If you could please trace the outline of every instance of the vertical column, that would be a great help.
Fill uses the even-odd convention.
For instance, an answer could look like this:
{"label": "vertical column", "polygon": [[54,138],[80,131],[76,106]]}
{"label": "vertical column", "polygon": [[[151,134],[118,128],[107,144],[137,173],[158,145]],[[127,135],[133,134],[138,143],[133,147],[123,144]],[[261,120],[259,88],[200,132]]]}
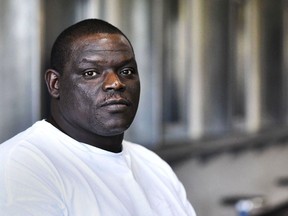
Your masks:
{"label": "vertical column", "polygon": [[[78,5],[83,5],[83,16],[80,17],[80,19],[89,18],[97,17],[98,19],[100,16],[100,12],[102,8],[101,7],[101,0],[87,0],[83,2],[81,1],[78,2]],[[82,13],[81,14],[82,16]]]}
{"label": "vertical column", "polygon": [[[175,29],[176,33],[172,39],[171,43],[173,55],[173,58],[167,61],[174,61],[172,67],[173,80],[176,86],[171,86],[177,98],[178,104],[176,104],[178,112],[176,114],[178,119],[171,132],[168,132],[175,137],[182,138],[187,135],[187,130],[185,130],[187,126],[187,109],[188,103],[187,99],[189,94],[187,91],[194,87],[187,82],[187,78],[189,78],[190,72],[190,60],[189,53],[191,49],[190,44],[190,19],[189,10],[186,5],[189,5],[189,0],[178,0],[178,8],[177,25]],[[175,132],[178,134],[173,134],[173,130]],[[178,131],[176,128],[178,125]],[[172,110],[174,109],[172,105]]]}
{"label": "vertical column", "polygon": [[190,83],[189,87],[190,93],[189,99],[190,99],[189,109],[190,113],[189,118],[189,129],[190,137],[194,139],[200,138],[203,135],[211,135],[220,134],[227,130],[228,126],[228,92],[228,64],[227,60],[228,54],[228,14],[229,4],[228,0],[217,1],[199,0],[193,0],[191,6],[192,10],[191,25],[191,46],[190,57],[191,67]]}
{"label": "vertical column", "polygon": [[[130,17],[131,27],[130,38],[135,50],[136,58],[138,64],[138,68],[141,81],[141,95],[139,107],[138,112],[131,128],[127,131],[126,135],[130,140],[135,141],[142,143],[152,144],[155,143],[158,135],[158,125],[156,119],[153,118],[154,115],[151,113],[155,112],[155,107],[154,100],[157,96],[161,89],[155,89],[162,87],[154,85],[155,81],[154,79],[155,73],[160,72],[155,70],[152,65],[151,48],[151,29],[150,25],[151,17],[150,6],[150,1],[136,0],[132,1],[130,7],[132,10],[128,12],[124,15]],[[153,27],[153,22],[151,22]]]}
{"label": "vertical column", "polygon": [[121,9],[123,2],[124,4],[123,0],[116,0],[118,1],[112,0],[105,0],[105,7],[103,7],[107,10],[105,12],[106,16],[105,17],[106,21],[107,21],[118,27],[121,27],[121,21],[123,20],[121,12],[122,12]]}
{"label": "vertical column", "polygon": [[202,136],[203,132],[204,122],[203,97],[204,93],[203,84],[204,58],[203,60],[204,42],[204,29],[203,6],[203,0],[192,0],[190,5],[191,13],[191,49],[190,53],[191,71],[190,82],[191,84],[188,90],[189,90],[190,99],[188,109],[189,110],[188,115],[188,129],[190,137],[194,139]]}
{"label": "vertical column", "polygon": [[284,109],[285,119],[286,125],[288,122],[288,1],[286,0],[284,0],[283,3],[283,52],[283,60],[282,58],[283,66],[283,72],[282,70],[283,78],[283,105]]}
{"label": "vertical column", "polygon": [[259,17],[260,4],[259,0],[250,0],[252,1],[247,1],[244,10],[244,24],[245,28],[244,35],[244,54],[243,58],[244,62],[245,88],[246,122],[246,127],[247,131],[252,132],[256,131],[260,128],[261,122],[261,79],[260,56],[260,46],[261,42],[260,33],[260,15]]}
{"label": "vertical column", "polygon": [[[163,71],[163,61],[164,55],[163,57],[164,49],[163,45],[164,31],[164,4],[166,0],[153,0],[150,6],[152,10],[152,16],[151,29],[149,29],[151,35],[150,44],[151,49],[150,54],[151,52],[150,61],[150,74],[146,74],[146,76],[151,76],[151,82],[148,88],[148,92],[150,87],[154,87],[149,91],[153,90],[153,94],[151,91],[150,93],[152,97],[151,100],[152,104],[151,105],[151,123],[154,127],[150,127],[152,136],[152,142],[158,143],[163,140],[164,131],[163,130],[163,116],[162,118],[163,112],[163,88]],[[147,96],[147,101],[149,96]],[[141,59],[138,60],[141,61]]]}
{"label": "vertical column", "polygon": [[0,90],[1,94],[0,109],[0,142],[6,139],[29,126],[34,122],[40,118],[40,89],[42,76],[41,69],[41,50],[43,18],[42,0],[31,0],[27,1],[13,0],[1,0],[0,5],[0,24],[1,28],[0,45],[0,57],[1,72]]}

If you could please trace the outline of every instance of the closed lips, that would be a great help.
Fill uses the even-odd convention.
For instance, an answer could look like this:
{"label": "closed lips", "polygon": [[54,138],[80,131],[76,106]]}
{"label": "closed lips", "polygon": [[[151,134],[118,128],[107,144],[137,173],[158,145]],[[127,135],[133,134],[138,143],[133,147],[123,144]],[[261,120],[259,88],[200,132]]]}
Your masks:
{"label": "closed lips", "polygon": [[129,106],[131,104],[128,100],[124,99],[120,98],[122,99],[110,99],[104,102],[101,106],[117,105],[124,105]]}

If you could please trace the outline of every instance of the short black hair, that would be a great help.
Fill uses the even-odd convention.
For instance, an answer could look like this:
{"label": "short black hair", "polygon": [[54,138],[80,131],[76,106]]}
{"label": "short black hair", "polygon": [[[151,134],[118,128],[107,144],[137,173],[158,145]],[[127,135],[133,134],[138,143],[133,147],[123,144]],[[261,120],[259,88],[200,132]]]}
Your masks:
{"label": "short black hair", "polygon": [[124,33],[119,29],[111,24],[103,20],[97,19],[86,19],[72,25],[64,30],[56,39],[52,47],[50,59],[50,67],[55,70],[62,74],[63,70],[71,52],[71,46],[74,41],[78,38],[82,36],[89,35],[97,33],[120,34],[126,38],[130,45],[133,52],[134,52],[131,43]]}

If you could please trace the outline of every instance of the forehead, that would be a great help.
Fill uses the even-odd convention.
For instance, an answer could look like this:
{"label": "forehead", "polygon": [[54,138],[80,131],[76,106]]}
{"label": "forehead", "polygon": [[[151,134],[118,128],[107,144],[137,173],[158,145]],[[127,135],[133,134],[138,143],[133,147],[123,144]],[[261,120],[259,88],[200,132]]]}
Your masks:
{"label": "forehead", "polygon": [[123,35],[119,34],[95,33],[97,34],[93,34],[79,37],[75,40],[72,45],[72,52],[82,52],[87,53],[92,52],[96,53],[107,52],[124,52],[133,53],[132,47],[128,41]]}

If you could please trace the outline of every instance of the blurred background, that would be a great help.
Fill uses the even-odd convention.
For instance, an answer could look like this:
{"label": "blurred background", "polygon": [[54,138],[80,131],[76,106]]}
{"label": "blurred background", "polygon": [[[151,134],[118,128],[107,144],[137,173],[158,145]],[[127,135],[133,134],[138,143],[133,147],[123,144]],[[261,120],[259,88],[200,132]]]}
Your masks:
{"label": "blurred background", "polygon": [[128,37],[134,46],[141,79],[142,88],[140,105],[136,119],[126,135],[126,139],[142,144],[155,151],[170,164],[186,188],[188,197],[199,216],[230,216],[237,215],[236,206],[243,201],[248,202],[248,209],[251,215],[288,215],[283,213],[288,205],[288,172],[286,166],[288,162],[288,6],[288,0],[24,0],[0,0],[0,126],[0,143],[28,127],[36,121],[46,117],[49,110],[49,100],[43,78],[45,70],[49,65],[49,58],[51,47],[58,34],[69,25],[86,18],[101,18],[119,27]]}

